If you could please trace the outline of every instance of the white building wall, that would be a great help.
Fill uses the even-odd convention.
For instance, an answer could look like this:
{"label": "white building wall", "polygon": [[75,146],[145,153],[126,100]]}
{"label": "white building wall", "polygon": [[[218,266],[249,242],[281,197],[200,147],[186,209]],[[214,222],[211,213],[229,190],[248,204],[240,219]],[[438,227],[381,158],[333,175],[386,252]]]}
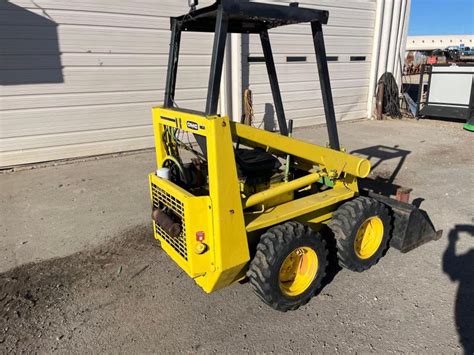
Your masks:
{"label": "white building wall", "polygon": [[411,0],[377,0],[376,23],[376,27],[375,31],[380,31],[378,36],[374,34],[372,65],[369,86],[369,94],[367,102],[367,114],[369,118],[373,117],[375,104],[375,96],[378,81],[384,73],[392,73],[400,89],[402,84],[401,79],[402,66],[404,61],[404,56],[411,6]]}
{"label": "white building wall", "polygon": [[[151,122],[151,107],[162,103],[169,43],[169,17],[188,11],[187,2],[172,0],[134,0],[128,1],[106,0],[16,0],[8,2],[0,2],[0,116],[0,166],[5,166],[138,149],[153,146]],[[188,34],[183,37],[176,103],[186,107],[203,109],[208,78],[212,39],[210,35]]]}
{"label": "white building wall", "polygon": [[[375,18],[376,0],[343,0],[335,2],[328,0],[306,0],[300,2],[299,6],[329,10],[329,21],[327,26],[323,26],[327,55],[335,61],[328,62],[337,120],[343,120],[367,117],[367,102]],[[287,120],[293,118],[295,126],[304,126],[325,122],[324,113],[310,24],[282,27],[269,31]],[[249,65],[249,86],[253,93],[253,99],[257,123],[266,121],[261,125],[271,129],[276,118],[265,63],[247,63],[244,55],[243,65]],[[249,57],[263,57],[259,36],[250,36],[249,49]],[[306,57],[306,62],[288,62],[286,58],[294,56]],[[286,1],[265,1],[272,3],[289,3]]]}
{"label": "white building wall", "polygon": [[[162,103],[169,43],[169,17],[188,11],[186,0],[35,0],[13,0],[0,3],[0,146],[0,167],[152,147],[151,107]],[[338,59],[329,63],[337,120],[367,117],[367,102],[370,98],[369,83],[375,79],[369,70],[373,56],[376,9],[376,0],[303,0],[299,5],[330,10],[329,25],[324,27],[327,55]],[[278,28],[270,33],[287,117],[295,120],[296,127],[324,122],[324,115],[309,24]],[[247,41],[234,34],[226,60],[232,68],[224,73],[221,94],[230,96],[221,101],[221,110],[236,119],[240,117],[241,82],[251,81],[257,120],[262,120],[272,100],[265,67],[262,63],[247,64],[246,57],[262,55],[258,37]],[[184,33],[182,43],[176,101],[179,107],[203,110],[208,79],[212,40],[211,34]],[[307,62],[288,63],[287,56],[306,56]],[[209,5],[213,0],[200,0],[200,6]],[[273,3],[286,4],[291,1],[280,0]]]}

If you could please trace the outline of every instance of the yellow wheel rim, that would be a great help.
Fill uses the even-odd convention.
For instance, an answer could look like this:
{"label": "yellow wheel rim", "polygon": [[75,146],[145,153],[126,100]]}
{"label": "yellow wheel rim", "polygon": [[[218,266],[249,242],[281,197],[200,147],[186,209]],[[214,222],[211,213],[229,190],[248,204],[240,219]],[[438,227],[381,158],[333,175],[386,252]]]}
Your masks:
{"label": "yellow wheel rim", "polygon": [[288,296],[296,296],[301,294],[308,289],[316,276],[318,269],[318,258],[316,252],[312,249],[308,247],[299,247],[289,254],[285,259],[280,269],[279,276],[279,283],[281,291]]}
{"label": "yellow wheel rim", "polygon": [[379,248],[381,244],[383,237],[384,232],[384,228],[382,220],[378,216],[368,218],[359,228],[354,242],[354,247],[356,255],[361,259],[367,259],[373,256]]}

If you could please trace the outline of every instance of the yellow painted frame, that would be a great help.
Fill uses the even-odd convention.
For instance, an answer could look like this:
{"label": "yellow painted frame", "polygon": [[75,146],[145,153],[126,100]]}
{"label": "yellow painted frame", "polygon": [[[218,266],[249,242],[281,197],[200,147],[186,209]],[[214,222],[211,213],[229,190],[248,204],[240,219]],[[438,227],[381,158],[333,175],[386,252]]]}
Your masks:
{"label": "yellow painted frame", "polygon": [[[244,277],[250,257],[247,233],[254,232],[292,219],[315,225],[327,222],[338,205],[358,194],[357,177],[366,177],[370,171],[370,164],[368,160],[285,136],[232,122],[226,117],[212,116],[208,117],[194,112],[158,107],[152,109],[155,140],[157,167],[161,167],[166,156],[166,152],[162,139],[166,127],[177,128],[206,138],[209,187],[209,196],[194,196],[170,182],[159,178],[154,174],[150,174],[150,180],[185,204],[186,241],[188,249],[188,261],[185,260],[155,232],[155,237],[162,242],[163,248],[174,261],[208,293],[227,286]],[[333,186],[324,191],[278,205],[258,213],[254,211],[246,213],[244,205],[249,197],[242,199],[237,173],[233,143],[238,141],[245,146],[262,147],[281,157],[286,157],[289,153],[293,158],[293,163],[306,169],[311,176],[331,179]],[[206,231],[206,249],[204,253],[194,251],[197,243],[195,236],[196,231]],[[278,187],[268,189],[264,192],[273,198],[287,192],[281,183]],[[308,176],[305,180],[309,186],[316,179]],[[298,184],[293,181],[293,185],[299,188],[303,185]]]}
{"label": "yellow painted frame", "polygon": [[[209,203],[206,208],[210,215],[210,221],[198,219],[186,222],[187,239],[188,243],[195,243],[195,238],[189,231],[199,230],[212,228],[206,239],[207,250],[199,256],[210,258],[207,264],[200,273],[188,272],[206,292],[211,292],[226,286],[244,277],[247,264],[250,258],[239,186],[233,148],[230,126],[228,117],[206,117],[192,113],[160,108],[153,108],[153,118],[157,163],[157,167],[161,167],[166,154],[161,137],[166,126],[181,129],[188,132],[197,134],[206,137],[209,186]],[[175,253],[167,253],[185,270],[194,270],[194,266],[187,265],[183,267],[183,258]],[[202,206],[191,207],[186,210],[185,220],[195,214],[199,214]],[[188,244],[188,264],[194,260],[189,254],[194,252],[192,245]],[[155,236],[163,242],[161,236]],[[167,186],[172,183],[167,181]],[[192,199],[201,197],[189,197]]]}

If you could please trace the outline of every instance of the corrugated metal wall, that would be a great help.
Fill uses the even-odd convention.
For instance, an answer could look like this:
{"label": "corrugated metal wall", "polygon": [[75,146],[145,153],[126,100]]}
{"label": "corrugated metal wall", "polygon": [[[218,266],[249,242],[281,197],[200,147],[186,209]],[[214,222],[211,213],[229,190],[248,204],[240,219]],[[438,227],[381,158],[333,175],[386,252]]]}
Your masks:
{"label": "corrugated metal wall", "polygon": [[[187,12],[186,0],[34,0],[0,1],[0,166],[6,166],[145,148],[153,146],[150,107],[162,103],[169,39],[169,16]],[[330,13],[330,24],[325,29],[328,55],[338,57],[338,61],[329,65],[338,119],[366,117],[367,87],[375,12],[375,0],[305,0],[299,5],[328,9]],[[271,36],[288,118],[297,119],[296,125],[306,125],[324,121],[309,26],[298,25],[276,30]],[[210,35],[188,33],[183,36],[176,102],[180,107],[203,109],[208,77],[212,40]],[[257,119],[261,119],[272,103],[268,80],[263,64],[250,64],[250,74],[244,60],[243,75],[252,82]],[[243,43],[250,55],[260,55],[260,44],[253,39]],[[308,63],[286,63],[286,56],[306,55]],[[352,62],[349,56],[366,56],[366,61]],[[200,6],[210,4],[213,0],[200,0]]]}
{"label": "corrugated metal wall", "polygon": [[[0,1],[0,90],[1,166],[138,149],[153,146],[150,108],[162,102],[169,42],[169,16],[183,13],[188,10],[187,1],[165,0],[133,0],[128,1],[106,0],[16,0],[11,2]],[[176,102],[187,107],[203,109],[207,83],[212,43],[210,35],[187,34],[183,36],[181,64]]]}
{"label": "corrugated metal wall", "polygon": [[[337,119],[343,120],[367,117],[367,102],[375,18],[376,14],[376,0],[305,0],[300,2],[300,6],[328,10],[330,14],[328,26],[323,26],[325,37],[327,55],[333,59],[329,64],[329,68]],[[270,36],[287,119],[294,119],[295,126],[302,126],[325,122],[324,113],[318,77],[310,25],[304,24],[279,28],[271,31]],[[246,63],[244,54],[244,65],[249,65],[249,86],[254,93],[253,99],[257,121],[264,119],[266,128],[271,128],[274,116],[272,96],[264,63]],[[251,36],[248,45],[250,58],[262,56],[260,38]],[[286,58],[294,56],[306,57],[306,62],[288,62]],[[265,1],[271,3],[287,3],[287,1]],[[243,52],[246,45],[244,41]]]}

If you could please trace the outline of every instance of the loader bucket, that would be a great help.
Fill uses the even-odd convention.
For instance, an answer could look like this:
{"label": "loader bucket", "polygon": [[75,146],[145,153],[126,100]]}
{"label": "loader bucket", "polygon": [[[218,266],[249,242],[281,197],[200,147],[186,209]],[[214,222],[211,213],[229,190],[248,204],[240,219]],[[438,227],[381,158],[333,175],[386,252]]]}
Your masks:
{"label": "loader bucket", "polygon": [[432,240],[439,240],[442,235],[442,230],[436,231],[429,217],[426,212],[411,204],[403,202],[381,195],[369,191],[369,196],[384,204],[391,209],[394,219],[394,224],[390,246],[395,248],[404,253],[408,252]]}

